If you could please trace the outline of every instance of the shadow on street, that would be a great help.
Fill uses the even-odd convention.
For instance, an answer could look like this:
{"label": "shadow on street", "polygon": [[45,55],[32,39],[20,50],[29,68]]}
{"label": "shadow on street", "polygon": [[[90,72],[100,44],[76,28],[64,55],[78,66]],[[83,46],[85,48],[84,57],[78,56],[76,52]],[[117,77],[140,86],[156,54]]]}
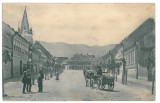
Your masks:
{"label": "shadow on street", "polygon": [[119,92],[119,91],[106,89],[101,90],[103,91],[112,92]]}

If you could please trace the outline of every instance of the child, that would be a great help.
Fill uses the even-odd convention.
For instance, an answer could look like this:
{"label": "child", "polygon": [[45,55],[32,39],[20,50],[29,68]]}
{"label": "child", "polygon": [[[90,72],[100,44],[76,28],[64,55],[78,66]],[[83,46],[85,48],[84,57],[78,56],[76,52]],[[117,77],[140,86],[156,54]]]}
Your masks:
{"label": "child", "polygon": [[40,72],[38,75],[38,81],[37,79],[39,91],[40,92],[44,91],[43,90],[43,76]]}

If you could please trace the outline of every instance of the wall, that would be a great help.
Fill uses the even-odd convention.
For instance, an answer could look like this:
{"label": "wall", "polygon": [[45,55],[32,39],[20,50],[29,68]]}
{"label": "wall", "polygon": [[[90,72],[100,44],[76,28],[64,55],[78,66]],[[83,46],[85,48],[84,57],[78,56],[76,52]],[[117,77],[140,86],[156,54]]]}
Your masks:
{"label": "wall", "polygon": [[[25,63],[26,65],[28,60],[29,46],[30,44],[20,36],[18,35],[17,34],[14,38],[14,43],[13,41],[14,46],[13,59],[13,73],[14,77],[18,77],[18,76],[22,75],[23,70],[23,66]],[[22,65],[20,69],[20,61],[22,61]]]}
{"label": "wall", "polygon": [[[9,55],[11,56],[12,49],[12,45],[11,40],[12,42],[12,35],[14,34],[13,30],[7,25],[8,24],[2,23],[2,53],[6,52],[5,51],[5,50],[9,51]],[[9,61],[5,64],[2,60],[2,67],[3,71],[2,69],[3,73],[3,79],[7,79],[11,78],[11,61]]]}
{"label": "wall", "polygon": [[14,55],[13,68],[13,73],[14,77],[16,77],[20,76],[20,61],[22,61],[22,69],[21,69],[23,72],[23,65],[26,64],[27,64],[28,58],[24,59],[18,56],[16,56]]}

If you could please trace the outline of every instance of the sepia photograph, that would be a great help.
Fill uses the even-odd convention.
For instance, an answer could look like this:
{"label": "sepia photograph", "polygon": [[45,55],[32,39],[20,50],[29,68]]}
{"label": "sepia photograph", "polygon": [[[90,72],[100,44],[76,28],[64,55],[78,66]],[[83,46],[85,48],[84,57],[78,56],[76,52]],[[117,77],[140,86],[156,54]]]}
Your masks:
{"label": "sepia photograph", "polygon": [[156,81],[155,77],[156,71],[155,60],[155,22],[156,24],[155,15],[155,3],[2,3],[2,84],[2,100],[5,101],[155,101],[156,97]]}

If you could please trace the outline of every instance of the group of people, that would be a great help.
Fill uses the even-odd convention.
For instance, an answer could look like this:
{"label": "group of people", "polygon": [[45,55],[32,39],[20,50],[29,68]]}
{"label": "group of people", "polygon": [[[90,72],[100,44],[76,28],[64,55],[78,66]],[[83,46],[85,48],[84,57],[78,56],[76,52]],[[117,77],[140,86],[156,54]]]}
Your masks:
{"label": "group of people", "polygon": [[23,91],[21,92],[26,93],[25,90],[28,92],[31,92],[31,85],[32,87],[31,82],[31,73],[29,69],[28,70],[23,72],[22,80],[23,86]]}
{"label": "group of people", "polygon": [[[22,94],[23,93],[24,95],[27,91],[28,93],[31,92],[31,86],[32,88],[31,79],[31,73],[29,69],[28,70],[23,72],[22,80],[23,86]],[[39,72],[37,81],[39,90],[37,91],[39,92],[43,92],[43,83],[44,75],[41,69]]]}

